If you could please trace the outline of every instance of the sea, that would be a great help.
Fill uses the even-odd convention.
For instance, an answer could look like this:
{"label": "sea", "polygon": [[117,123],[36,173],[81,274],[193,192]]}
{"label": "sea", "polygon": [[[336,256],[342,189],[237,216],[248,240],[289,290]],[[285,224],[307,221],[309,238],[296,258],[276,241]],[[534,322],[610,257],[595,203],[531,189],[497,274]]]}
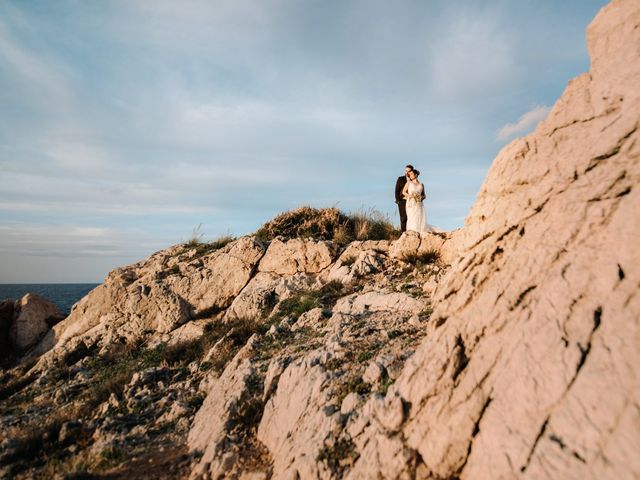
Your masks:
{"label": "sea", "polygon": [[54,284],[0,284],[0,301],[6,299],[18,299],[27,293],[35,293],[53,302],[64,314],[68,315],[73,305],[79,300],[100,284],[94,283],[56,283]]}

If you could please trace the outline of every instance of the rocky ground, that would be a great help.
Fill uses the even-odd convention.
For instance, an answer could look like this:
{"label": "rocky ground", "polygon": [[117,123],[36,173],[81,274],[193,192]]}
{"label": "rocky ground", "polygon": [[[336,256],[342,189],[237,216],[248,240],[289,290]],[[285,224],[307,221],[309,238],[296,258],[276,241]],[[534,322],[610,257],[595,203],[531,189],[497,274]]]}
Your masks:
{"label": "rocky ground", "polygon": [[[354,410],[369,399],[386,394],[423,336],[432,310],[429,296],[448,267],[433,245],[443,245],[446,234],[427,241],[412,234],[399,241],[355,242],[341,248],[328,242],[295,240],[270,242],[278,258],[291,258],[291,251],[305,252],[294,268],[265,254],[260,259],[269,280],[257,268],[248,274],[248,281],[226,308],[209,308],[206,313],[190,312],[194,318],[168,333],[140,329],[114,341],[110,322],[100,323],[42,357],[4,372],[0,399],[1,449],[0,460],[5,478],[66,477],[122,478],[150,475],[161,478],[181,478],[198,471],[224,474],[255,472],[258,478],[271,476],[274,467],[270,448],[285,448],[295,457],[302,456],[331,476],[342,476],[357,454],[347,429],[355,422]],[[176,246],[125,270],[139,279],[153,278],[156,289],[201,272],[209,262],[233,262],[227,257],[241,244],[243,249],[268,249],[249,237],[208,252]],[[119,300],[106,310],[122,310],[141,289],[139,280],[132,282],[122,297],[114,296],[123,271],[118,271],[92,296]],[[316,442],[299,442],[295,435],[280,439],[281,421],[297,423],[291,409],[317,414],[316,426],[301,420],[298,435],[316,435]],[[277,383],[286,369],[292,392],[283,383],[274,397]],[[284,411],[276,404],[282,401],[288,402]]]}
{"label": "rocky ground", "polygon": [[[25,315],[21,331],[36,335],[15,336],[20,309],[3,304],[0,309],[0,343],[18,350],[20,365],[3,370],[0,391],[0,467],[4,477],[112,477],[330,479],[640,478],[640,459],[640,256],[638,252],[640,197],[640,4],[634,0],[615,0],[601,10],[587,31],[591,70],[571,81],[545,121],[532,133],[507,145],[494,161],[462,230],[444,234],[406,234],[396,240],[350,241],[367,224],[329,208],[326,215],[304,207],[269,223],[258,234],[227,242],[172,247],[134,265],[115,270],[58,324]],[[368,233],[390,234],[382,222]],[[12,308],[11,325],[1,316]]]}

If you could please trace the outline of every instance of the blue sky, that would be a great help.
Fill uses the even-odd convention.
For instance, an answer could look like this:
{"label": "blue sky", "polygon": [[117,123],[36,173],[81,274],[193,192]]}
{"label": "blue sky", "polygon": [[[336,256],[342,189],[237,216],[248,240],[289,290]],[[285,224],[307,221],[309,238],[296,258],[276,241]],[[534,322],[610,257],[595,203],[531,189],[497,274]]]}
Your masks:
{"label": "blue sky", "polygon": [[249,233],[280,212],[302,205],[339,207],[346,211],[376,208],[398,223],[393,196],[394,181],[408,162],[420,169],[429,196],[426,205],[428,222],[448,230],[462,226],[494,156],[509,141],[532,130],[562,92],[568,80],[589,68],[584,29],[606,1],[515,1],[244,0],[204,1],[122,0],[100,1],[2,1],[0,8],[0,283],[101,281],[111,269],[138,260],[162,248],[188,239],[199,224],[205,241],[227,233],[238,235]]}

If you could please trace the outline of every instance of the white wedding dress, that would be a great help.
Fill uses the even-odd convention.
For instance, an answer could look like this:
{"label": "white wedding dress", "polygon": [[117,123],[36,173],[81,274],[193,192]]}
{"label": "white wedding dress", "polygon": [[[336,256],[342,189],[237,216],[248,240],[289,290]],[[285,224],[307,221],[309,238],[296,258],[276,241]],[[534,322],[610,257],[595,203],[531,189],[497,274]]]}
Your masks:
{"label": "white wedding dress", "polygon": [[426,217],[422,200],[416,199],[421,197],[424,190],[424,185],[420,182],[409,181],[407,190],[408,198],[406,204],[406,209],[407,219],[406,230],[409,231],[423,232],[432,231],[431,226],[427,224]]}

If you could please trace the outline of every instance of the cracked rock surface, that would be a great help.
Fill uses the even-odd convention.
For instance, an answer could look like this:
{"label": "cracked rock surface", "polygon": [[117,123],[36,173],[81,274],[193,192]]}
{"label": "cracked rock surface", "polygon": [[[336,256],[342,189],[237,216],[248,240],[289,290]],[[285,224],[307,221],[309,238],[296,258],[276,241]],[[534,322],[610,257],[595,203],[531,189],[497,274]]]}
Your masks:
{"label": "cracked rock surface", "polygon": [[[415,476],[427,478],[637,478],[640,474],[640,383],[636,367],[640,361],[640,256],[637,247],[640,236],[640,135],[637,128],[640,117],[640,6],[636,1],[613,1],[598,14],[587,33],[592,69],[571,82],[547,118],[535,132],[510,144],[497,156],[460,234],[463,254],[454,264],[432,299],[435,306],[426,337],[396,383],[397,394],[411,407],[400,432],[404,449],[413,449],[418,463],[401,465],[390,474],[387,461],[375,455],[361,455],[350,473],[356,478]],[[377,442],[386,434],[377,426],[357,442]]]}
{"label": "cracked rock surface", "polygon": [[495,159],[462,230],[432,234],[405,233],[398,240],[356,241],[344,246],[308,238],[276,238],[267,244],[250,235],[214,248],[201,245],[173,246],[131,266],[116,269],[13,367],[3,371],[0,386],[0,477],[13,478],[120,478],[355,479],[640,478],[640,267],[640,132],[640,4],[633,0],[614,0],[599,13],[587,31],[591,70],[571,81],[545,121],[531,134],[506,146]]}

